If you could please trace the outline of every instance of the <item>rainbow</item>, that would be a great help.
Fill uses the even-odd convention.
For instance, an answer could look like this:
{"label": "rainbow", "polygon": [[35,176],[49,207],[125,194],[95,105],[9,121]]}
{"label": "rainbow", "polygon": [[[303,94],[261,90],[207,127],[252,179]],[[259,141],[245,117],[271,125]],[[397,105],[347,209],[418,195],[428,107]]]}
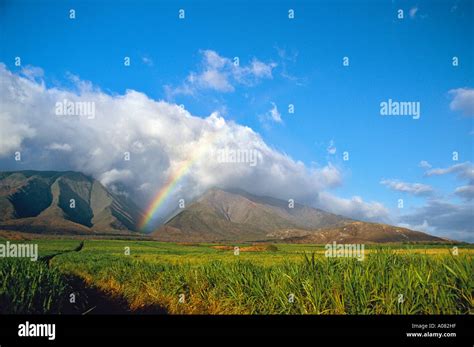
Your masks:
{"label": "rainbow", "polygon": [[186,176],[193,164],[199,160],[211,144],[215,134],[207,136],[207,139],[204,139],[204,143],[199,145],[189,158],[180,164],[178,168],[173,172],[165,183],[151,201],[138,227],[143,230],[153,218],[159,210],[160,208],[173,191],[182,178]]}

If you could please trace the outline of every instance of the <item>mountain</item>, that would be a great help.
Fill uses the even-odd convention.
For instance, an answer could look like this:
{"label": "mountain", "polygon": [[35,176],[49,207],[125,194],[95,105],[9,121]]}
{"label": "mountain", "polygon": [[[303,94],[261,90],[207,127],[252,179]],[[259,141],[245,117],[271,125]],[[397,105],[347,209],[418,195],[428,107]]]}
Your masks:
{"label": "mountain", "polygon": [[423,233],[383,224],[362,222],[354,220],[296,203],[293,208],[289,208],[288,202],[273,198],[256,196],[240,190],[231,190],[211,189],[186,208],[176,214],[151,235],[155,239],[165,241],[198,242],[237,241],[274,241],[302,243],[325,243],[334,241],[343,242],[394,242],[417,241],[443,241],[443,240]]}
{"label": "mountain", "polygon": [[80,233],[122,233],[137,230],[137,224],[141,217],[141,213],[138,207],[126,197],[110,192],[98,181],[79,172],[35,171],[16,171],[14,172],[0,172],[0,229],[45,233],[73,234]]}
{"label": "mountain", "polygon": [[386,243],[391,242],[395,243],[406,242],[450,242],[451,240],[442,239],[422,232],[415,231],[405,228],[379,223],[372,223],[359,221],[355,221],[341,226],[335,226],[322,228],[315,232],[306,232],[299,230],[286,230],[271,234],[269,236],[284,240],[289,243],[306,243],[325,244],[335,241],[339,243]]}
{"label": "mountain", "polygon": [[[162,241],[187,242],[214,242],[241,241],[249,242],[264,241],[300,243],[328,243],[334,241],[346,243],[416,242],[421,241],[435,242],[444,240],[427,234],[385,224],[361,222],[296,203],[290,209],[288,201],[253,195],[241,190],[211,189],[184,209],[178,211],[161,227],[151,234],[151,238]],[[143,216],[138,207],[126,197],[110,191],[96,180],[79,172],[35,171],[18,171],[14,172],[0,172],[0,230],[19,231],[33,233],[76,234],[127,234],[138,229],[137,225]]]}

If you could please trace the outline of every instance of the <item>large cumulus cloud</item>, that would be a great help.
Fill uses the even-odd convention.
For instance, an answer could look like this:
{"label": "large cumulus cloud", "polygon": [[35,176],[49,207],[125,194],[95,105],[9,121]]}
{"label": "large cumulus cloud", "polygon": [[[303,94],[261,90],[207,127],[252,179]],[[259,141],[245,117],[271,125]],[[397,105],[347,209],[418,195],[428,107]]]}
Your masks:
{"label": "large cumulus cloud", "polygon": [[[139,92],[129,89],[124,95],[111,95],[73,76],[74,88],[70,89],[47,87],[42,80],[25,72],[21,75],[13,73],[0,63],[0,91],[2,106],[0,113],[1,140],[0,145],[0,169],[43,169],[78,170],[95,177],[114,190],[121,189],[144,208],[153,196],[169,179],[189,163],[189,171],[177,184],[159,215],[163,217],[174,209],[179,199],[191,200],[211,187],[240,188],[256,194],[273,196],[284,199],[291,199],[355,217],[377,218],[378,214],[385,215],[386,211],[380,208],[375,212],[360,198],[354,199],[348,204],[343,200],[333,198],[326,192],[323,199],[318,194],[342,183],[342,172],[330,162],[323,166],[311,167],[271,148],[251,128],[227,121],[216,112],[204,118],[193,116],[186,110],[174,104],[154,100]],[[56,103],[65,101],[88,102],[95,104],[95,118],[73,115],[56,115]],[[232,150],[255,151],[258,155],[258,164],[253,166],[248,163],[222,163],[215,154],[224,149]],[[13,154],[18,151],[22,154],[22,162],[14,161]]]}

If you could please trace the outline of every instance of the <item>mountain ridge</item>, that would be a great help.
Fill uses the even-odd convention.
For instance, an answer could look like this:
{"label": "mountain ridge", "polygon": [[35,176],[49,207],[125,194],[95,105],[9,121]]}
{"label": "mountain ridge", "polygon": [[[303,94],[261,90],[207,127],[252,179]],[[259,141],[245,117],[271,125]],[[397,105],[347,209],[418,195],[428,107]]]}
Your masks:
{"label": "mountain ridge", "polygon": [[137,224],[142,215],[139,209],[133,202],[110,191],[95,179],[80,172],[70,171],[45,171],[26,170],[22,171],[8,171],[0,172],[0,228],[13,230],[58,233],[93,233],[97,232],[114,233],[120,233],[138,230]]}
{"label": "mountain ridge", "polygon": [[440,242],[445,240],[421,232],[379,223],[372,223],[355,220],[297,203],[291,209],[286,201],[271,197],[257,196],[239,189],[227,189],[211,188],[181,211],[176,213],[166,223],[151,234],[154,239],[164,241],[196,242],[259,241],[270,241],[300,243],[325,243],[337,240],[342,242],[355,241],[371,243],[418,241]]}
{"label": "mountain ridge", "polygon": [[[300,243],[355,242],[366,243],[401,242],[436,242],[449,241],[420,232],[384,224],[359,221],[294,202],[294,203],[272,197],[255,195],[240,189],[229,189],[211,188],[193,201],[184,209],[175,211],[168,216],[165,223],[147,236],[155,240],[174,242],[279,242]],[[144,216],[135,203],[124,196],[111,192],[98,181],[80,172],[70,171],[46,171],[25,170],[0,172],[0,230],[53,234],[128,234],[139,230],[138,225]]]}

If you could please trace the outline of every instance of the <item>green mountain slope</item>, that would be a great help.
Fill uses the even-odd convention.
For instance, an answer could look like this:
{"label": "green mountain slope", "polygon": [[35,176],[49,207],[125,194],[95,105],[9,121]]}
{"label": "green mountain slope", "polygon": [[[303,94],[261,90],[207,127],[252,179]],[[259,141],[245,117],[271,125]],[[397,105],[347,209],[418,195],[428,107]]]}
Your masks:
{"label": "green mountain slope", "polygon": [[162,240],[201,241],[213,241],[236,240],[254,241],[268,239],[268,234],[285,229],[295,229],[312,230],[326,226],[344,225],[349,219],[296,203],[293,208],[289,208],[288,202],[268,197],[258,197],[242,191],[230,190],[211,189],[185,209],[177,214],[167,222],[165,226],[153,233],[153,237]]}
{"label": "green mountain slope", "polygon": [[118,196],[109,191],[97,181],[90,177],[78,172],[32,171],[0,172],[0,228],[12,230],[52,233],[104,233],[125,232],[137,230],[137,224],[141,217],[140,211],[135,204],[122,196]]}
{"label": "green mountain slope", "polygon": [[256,241],[273,241],[303,243],[352,242],[371,243],[419,241],[437,242],[445,240],[423,233],[384,224],[357,221],[296,203],[293,208],[289,208],[288,202],[274,198],[256,196],[240,190],[229,190],[211,189],[185,209],[177,213],[160,228],[152,233],[153,238],[164,241],[195,242]]}

